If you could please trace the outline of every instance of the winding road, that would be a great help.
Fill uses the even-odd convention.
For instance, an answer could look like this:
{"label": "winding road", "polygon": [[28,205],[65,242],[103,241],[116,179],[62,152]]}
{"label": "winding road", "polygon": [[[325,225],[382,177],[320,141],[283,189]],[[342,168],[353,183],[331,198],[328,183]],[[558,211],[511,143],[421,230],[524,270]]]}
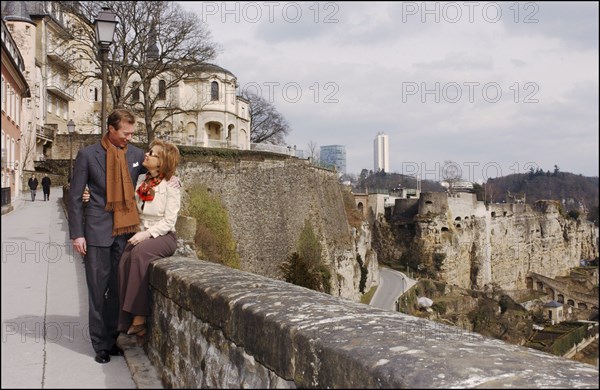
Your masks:
{"label": "winding road", "polygon": [[380,283],[369,305],[384,309],[396,311],[396,300],[416,283],[417,281],[409,278],[401,272],[383,267],[379,268]]}

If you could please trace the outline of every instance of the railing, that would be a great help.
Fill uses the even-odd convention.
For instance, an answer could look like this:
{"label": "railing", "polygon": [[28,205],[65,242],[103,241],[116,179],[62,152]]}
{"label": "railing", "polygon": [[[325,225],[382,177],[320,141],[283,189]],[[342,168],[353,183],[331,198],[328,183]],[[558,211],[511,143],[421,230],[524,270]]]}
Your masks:
{"label": "railing", "polygon": [[296,156],[296,148],[289,146],[277,145],[262,143],[251,143],[251,150],[260,151],[265,151],[269,152],[289,155]]}
{"label": "railing", "polygon": [[12,204],[11,203],[11,188],[9,187],[2,187],[1,190],[1,207]]}
{"label": "railing", "polygon": [[51,128],[43,126],[37,125],[36,128],[36,136],[45,140],[49,141],[53,141],[56,130],[56,129]]}
{"label": "railing", "polygon": [[[186,137],[185,135],[177,134],[168,134],[166,135],[157,137],[174,143],[178,145],[214,148],[241,149],[240,147],[228,140],[221,140],[209,139],[205,142],[194,137]],[[303,150],[297,150],[295,146],[276,145],[264,143],[250,143],[250,150],[257,151],[264,151],[292,156],[304,159],[305,158]],[[145,131],[139,131],[134,134],[135,141],[140,142],[147,142],[147,137]],[[320,166],[325,168],[332,169],[331,164],[326,164],[319,161],[314,161],[312,165]]]}

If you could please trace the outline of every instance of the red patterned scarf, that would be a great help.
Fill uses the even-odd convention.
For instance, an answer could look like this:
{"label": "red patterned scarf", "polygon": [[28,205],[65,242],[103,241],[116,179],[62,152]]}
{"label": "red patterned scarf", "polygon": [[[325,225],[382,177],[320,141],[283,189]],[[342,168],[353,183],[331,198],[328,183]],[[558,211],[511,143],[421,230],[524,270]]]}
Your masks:
{"label": "red patterned scarf", "polygon": [[160,175],[155,177],[151,177],[149,172],[148,172],[142,184],[138,187],[137,191],[136,191],[142,201],[147,202],[151,202],[154,198],[155,192],[154,187],[158,186],[161,182],[164,176]]}

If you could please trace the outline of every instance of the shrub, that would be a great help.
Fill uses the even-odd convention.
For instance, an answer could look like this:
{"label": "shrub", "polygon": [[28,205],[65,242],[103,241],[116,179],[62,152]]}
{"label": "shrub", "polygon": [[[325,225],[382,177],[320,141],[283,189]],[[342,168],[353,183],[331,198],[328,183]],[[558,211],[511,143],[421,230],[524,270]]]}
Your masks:
{"label": "shrub", "polygon": [[432,260],[436,271],[441,271],[443,263],[446,258],[446,254],[444,253],[434,253],[432,256]]}
{"label": "shrub", "polygon": [[284,275],[284,281],[300,286],[315,290],[317,289],[319,285],[318,280],[314,279],[313,275],[311,275],[309,270],[310,268],[307,260],[303,258],[296,252],[292,253],[280,267]]}
{"label": "shrub", "polygon": [[197,254],[199,258],[223,264],[233,268],[240,268],[239,260],[239,256],[236,250],[236,244],[231,232],[227,211],[221,203],[220,199],[209,192],[205,187],[197,186],[189,190],[189,198],[188,213],[197,220],[197,228],[195,238],[195,242],[197,250]]}
{"label": "shrub", "polygon": [[292,253],[280,267],[286,281],[300,286],[319,291],[330,293],[331,287],[331,273],[328,266],[322,260],[322,248],[320,242],[316,236],[310,223],[307,220],[303,229],[300,235],[297,246],[297,251]]}
{"label": "shrub", "polygon": [[363,295],[365,291],[367,277],[368,275],[368,271],[362,260],[361,254],[357,254],[357,262],[359,263],[361,275],[359,285],[359,292]]}
{"label": "shrub", "polygon": [[445,314],[447,310],[447,306],[446,302],[436,302],[432,304],[431,308],[436,312],[442,315],[444,315]]}

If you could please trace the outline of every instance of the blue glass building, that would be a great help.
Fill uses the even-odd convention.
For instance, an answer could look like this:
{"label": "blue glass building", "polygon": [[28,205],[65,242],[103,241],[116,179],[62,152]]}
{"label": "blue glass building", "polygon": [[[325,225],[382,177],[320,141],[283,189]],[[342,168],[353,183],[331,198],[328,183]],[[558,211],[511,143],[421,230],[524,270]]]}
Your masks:
{"label": "blue glass building", "polygon": [[320,146],[320,157],[321,163],[325,166],[331,167],[335,167],[336,171],[341,174],[346,174],[346,155],[345,146],[341,145],[328,145],[326,146]]}

